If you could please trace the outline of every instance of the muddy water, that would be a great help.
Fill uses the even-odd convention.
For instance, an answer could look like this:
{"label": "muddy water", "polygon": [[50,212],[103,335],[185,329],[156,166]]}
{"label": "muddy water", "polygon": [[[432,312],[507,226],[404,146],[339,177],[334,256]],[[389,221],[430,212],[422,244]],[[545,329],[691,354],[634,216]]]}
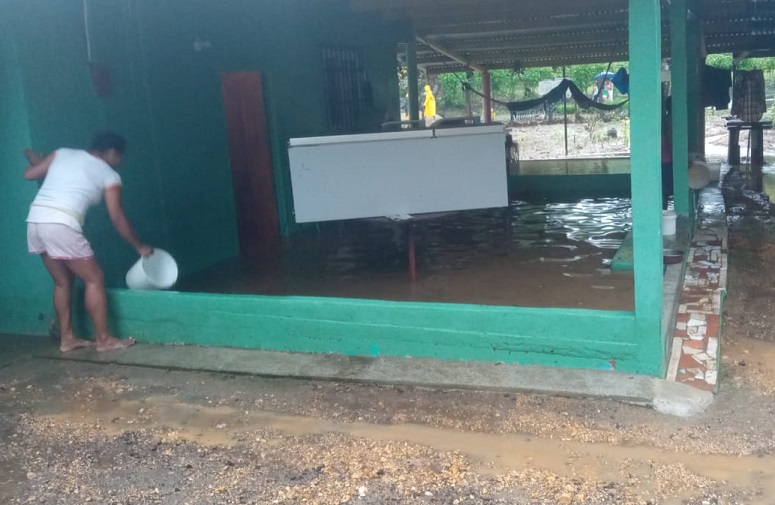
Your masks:
{"label": "muddy water", "polygon": [[[608,264],[631,227],[630,200],[621,198],[601,198],[562,203],[531,203],[516,201],[506,208],[417,216],[412,225],[381,219],[323,223],[316,230],[287,240],[279,257],[255,261],[233,260],[180,281],[177,289],[193,291],[322,296],[526,306],[580,307],[623,310],[632,309],[632,276],[628,274],[611,274]],[[416,249],[417,282],[408,281],[408,238],[411,225]]]}
{"label": "muddy water", "polygon": [[[479,471],[495,474],[532,468],[547,470],[561,477],[580,478],[595,482],[622,482],[634,475],[639,478],[644,491],[653,486],[660,468],[682,464],[690,472],[743,489],[760,488],[766,496],[775,496],[775,456],[696,455],[649,447],[583,443],[567,440],[541,438],[518,434],[501,435],[465,432],[410,424],[392,425],[379,425],[364,423],[347,423],[296,416],[280,415],[267,411],[244,412],[228,407],[208,407],[182,403],[174,397],[150,397],[142,401],[111,401],[104,399],[75,409],[65,408],[64,412],[48,415],[51,421],[98,423],[106,434],[117,435],[128,429],[161,428],[168,430],[163,437],[167,440],[191,440],[201,444],[231,446],[251,431],[267,428],[277,431],[281,435],[301,436],[333,432],[383,442],[402,441],[428,446],[441,451],[459,451],[479,463]],[[279,438],[266,443],[278,444],[283,442]]]}
{"label": "muddy water", "polygon": [[735,226],[741,222],[753,219],[758,222],[771,224],[775,223],[775,209],[772,204],[775,199],[775,165],[770,159],[770,164],[759,166],[747,164],[731,167],[723,177],[723,193],[731,226]]}

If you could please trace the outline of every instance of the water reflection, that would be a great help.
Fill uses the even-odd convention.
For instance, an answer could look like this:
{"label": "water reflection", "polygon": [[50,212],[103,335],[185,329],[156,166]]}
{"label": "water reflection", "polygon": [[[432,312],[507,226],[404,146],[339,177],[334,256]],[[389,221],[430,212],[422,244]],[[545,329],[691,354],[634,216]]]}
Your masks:
{"label": "water reflection", "polygon": [[518,164],[510,169],[510,175],[580,175],[603,174],[630,174],[630,157],[609,157],[607,158],[581,158],[547,159],[519,160]]}
{"label": "water reflection", "polygon": [[724,176],[722,188],[729,222],[733,225],[741,220],[752,218],[762,222],[775,222],[775,209],[771,203],[775,197],[775,164],[771,163],[767,165],[743,164],[730,167]]}
{"label": "water reflection", "polygon": [[[565,203],[551,203],[516,201],[503,208],[415,216],[411,223],[377,219],[321,223],[315,232],[287,239],[280,258],[271,266],[265,261],[234,260],[182,280],[179,289],[201,291],[347,297],[508,305],[561,306],[630,309],[632,304],[632,280],[630,274],[612,275],[606,267],[631,227],[631,204],[628,198],[597,198]],[[408,282],[408,240],[410,228],[415,240],[417,282]]]}

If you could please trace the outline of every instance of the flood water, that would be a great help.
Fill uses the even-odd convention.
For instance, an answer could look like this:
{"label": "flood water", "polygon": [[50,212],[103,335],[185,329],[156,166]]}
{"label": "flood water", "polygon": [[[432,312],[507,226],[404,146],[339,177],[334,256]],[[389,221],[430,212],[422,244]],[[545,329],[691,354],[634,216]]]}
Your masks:
{"label": "flood water", "polygon": [[744,226],[754,222],[762,224],[775,224],[775,207],[772,202],[775,201],[775,158],[766,156],[764,166],[746,163],[730,167],[723,175],[723,193],[730,227]]}
{"label": "flood water", "polygon": [[[612,257],[631,228],[631,204],[628,198],[598,198],[559,203],[515,201],[503,208],[415,216],[411,223],[391,221],[385,218],[323,223],[306,233],[286,239],[278,256],[259,260],[237,259],[223,263],[181,281],[176,288],[186,291],[344,297],[406,301],[449,302],[496,305],[597,308],[602,309],[633,310],[633,282],[631,273],[612,273],[609,266]],[[409,234],[415,238],[416,280],[411,282],[409,276]]]}

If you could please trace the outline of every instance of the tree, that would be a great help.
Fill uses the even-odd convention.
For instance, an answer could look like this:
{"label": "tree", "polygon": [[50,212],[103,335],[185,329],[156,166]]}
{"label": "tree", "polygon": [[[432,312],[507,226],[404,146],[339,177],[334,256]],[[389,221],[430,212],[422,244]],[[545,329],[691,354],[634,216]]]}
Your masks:
{"label": "tree", "polygon": [[[537,97],[538,84],[542,81],[559,78],[563,76],[562,67],[533,67],[517,70],[491,70],[491,79],[492,97],[497,100],[505,102],[510,101],[518,101]],[[461,109],[465,107],[465,93],[463,89],[463,82],[469,83],[474,90],[482,91],[481,72],[458,72],[437,75],[442,92],[436,95],[440,110],[455,109]],[[615,72],[621,67],[628,68],[628,62],[614,62],[609,65],[608,63],[574,65],[566,68],[566,77],[573,81],[583,91],[592,86],[595,76],[607,70]],[[481,110],[481,99],[472,99],[473,110]],[[421,88],[423,83],[419,83]]]}
{"label": "tree", "polygon": [[775,74],[775,58],[771,57],[767,58],[747,58],[734,62],[732,55],[728,54],[714,54],[706,56],[706,64],[717,68],[728,69],[732,69],[733,63],[736,69],[747,70],[759,69],[770,75]]}

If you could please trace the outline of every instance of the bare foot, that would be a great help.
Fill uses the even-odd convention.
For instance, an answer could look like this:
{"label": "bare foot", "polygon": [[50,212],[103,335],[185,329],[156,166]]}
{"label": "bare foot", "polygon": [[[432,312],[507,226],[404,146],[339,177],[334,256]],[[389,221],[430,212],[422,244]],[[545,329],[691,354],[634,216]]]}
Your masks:
{"label": "bare foot", "polygon": [[96,348],[97,352],[104,352],[116,350],[124,349],[131,346],[135,344],[136,342],[134,338],[130,337],[126,339],[119,339],[111,336],[97,342]]}
{"label": "bare foot", "polygon": [[80,348],[89,347],[94,345],[93,341],[71,337],[69,338],[61,338],[59,348],[60,352],[68,352]]}

